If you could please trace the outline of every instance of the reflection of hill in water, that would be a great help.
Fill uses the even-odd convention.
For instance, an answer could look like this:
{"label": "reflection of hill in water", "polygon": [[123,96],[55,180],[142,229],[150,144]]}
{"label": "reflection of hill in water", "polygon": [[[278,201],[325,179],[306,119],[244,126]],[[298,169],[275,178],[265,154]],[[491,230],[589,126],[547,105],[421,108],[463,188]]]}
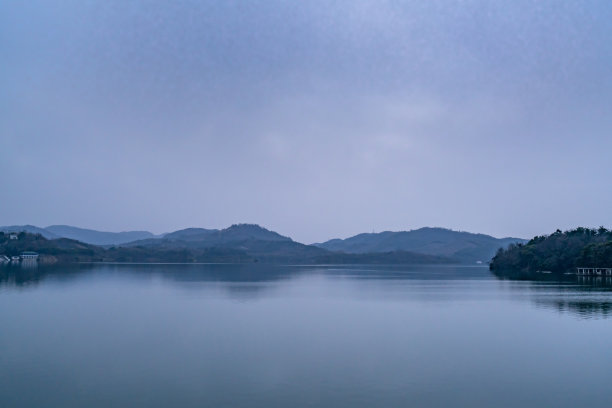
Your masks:
{"label": "reflection of hill in water", "polygon": [[59,280],[71,280],[81,275],[85,268],[76,265],[66,268],[67,267],[42,266],[30,263],[23,263],[14,265],[4,265],[0,266],[0,288],[5,287],[22,287],[35,286],[49,277],[53,277]]}
{"label": "reflection of hill in water", "polygon": [[78,264],[57,266],[41,266],[26,268],[16,265],[0,267],[0,286],[27,286],[49,279],[62,281],[76,279],[86,275],[99,273],[118,274],[125,277],[144,278],[159,278],[180,283],[209,283],[213,282],[226,283],[239,283],[248,286],[252,284],[272,282],[291,279],[303,274],[322,273],[335,276],[363,280],[404,280],[409,279],[432,280],[463,280],[483,277],[483,267],[447,266],[442,267],[438,265],[404,266],[340,265],[330,266],[290,266],[262,264]]}
{"label": "reflection of hill in water", "polygon": [[612,277],[579,277],[574,275],[532,274],[494,274],[498,279],[510,283],[499,287],[492,287],[488,270],[478,267],[449,267],[432,266],[386,267],[358,266],[330,267],[262,265],[162,264],[92,264],[64,266],[40,266],[36,268],[23,268],[18,265],[0,267],[0,289],[35,287],[40,284],[70,282],[84,279],[109,280],[117,279],[147,282],[159,280],[196,294],[200,290],[223,290],[232,297],[245,300],[257,298],[277,288],[279,283],[313,275],[324,275],[328,278],[346,280],[358,284],[352,286],[351,290],[369,291],[374,296],[398,296],[404,300],[417,297],[421,300],[455,300],[460,298],[481,299],[492,294],[489,290],[494,290],[494,296],[501,296],[508,292],[512,299],[527,300],[538,308],[576,316],[580,318],[607,318],[612,316]]}
{"label": "reflection of hill in water", "polygon": [[271,265],[250,265],[238,264],[234,265],[226,264],[221,265],[201,264],[110,264],[87,265],[82,265],[23,267],[19,265],[11,265],[0,267],[0,286],[15,287],[35,285],[45,280],[50,279],[62,281],[77,279],[86,275],[99,273],[120,274],[125,277],[142,278],[160,278],[177,282],[194,283],[200,282],[245,283],[262,283],[287,279],[302,272],[300,268],[290,268]]}
{"label": "reflection of hill in water", "polygon": [[525,283],[525,285],[515,287],[516,290],[529,290],[533,301],[538,308],[555,310],[560,313],[569,313],[582,318],[607,318],[612,316],[612,277],[598,277],[519,272],[502,272],[496,271],[492,272],[498,279]]}
{"label": "reflection of hill in water", "polygon": [[536,306],[548,309],[555,309],[560,313],[569,313],[574,314],[582,318],[609,318],[612,312],[612,302],[608,301],[600,301],[588,300],[582,301],[560,300],[547,301],[535,298]]}

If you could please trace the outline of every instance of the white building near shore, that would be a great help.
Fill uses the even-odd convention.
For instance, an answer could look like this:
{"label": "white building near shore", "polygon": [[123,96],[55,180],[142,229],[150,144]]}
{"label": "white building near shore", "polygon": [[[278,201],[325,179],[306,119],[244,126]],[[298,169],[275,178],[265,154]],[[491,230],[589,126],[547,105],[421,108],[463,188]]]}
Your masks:
{"label": "white building near shore", "polygon": [[20,256],[22,260],[35,260],[38,258],[39,254],[35,252],[29,251],[23,251]]}

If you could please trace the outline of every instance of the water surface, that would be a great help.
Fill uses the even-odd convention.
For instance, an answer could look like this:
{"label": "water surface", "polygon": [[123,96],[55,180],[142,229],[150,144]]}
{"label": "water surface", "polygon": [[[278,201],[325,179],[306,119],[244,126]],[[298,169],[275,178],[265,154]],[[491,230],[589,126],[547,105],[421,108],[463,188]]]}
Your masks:
{"label": "water surface", "polygon": [[609,384],[612,373],[612,316],[610,284],[605,279],[524,281],[505,280],[494,276],[484,267],[304,267],[205,265],[101,265],[72,268],[0,269],[0,407],[103,407],[114,406],[151,407],[400,407],[493,407],[610,407],[612,400]]}

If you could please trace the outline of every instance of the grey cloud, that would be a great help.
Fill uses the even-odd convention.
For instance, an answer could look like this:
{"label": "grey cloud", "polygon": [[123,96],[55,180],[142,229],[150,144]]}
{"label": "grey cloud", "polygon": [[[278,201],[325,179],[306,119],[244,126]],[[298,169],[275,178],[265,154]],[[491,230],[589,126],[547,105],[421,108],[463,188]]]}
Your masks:
{"label": "grey cloud", "polygon": [[[564,2],[519,0],[515,2],[454,1],[224,2],[121,2],[117,1],[7,2],[0,5],[0,50],[8,57],[0,69],[0,137],[0,181],[4,190],[0,224],[71,224],[108,230],[147,229],[159,232],[187,226],[221,227],[240,221],[257,222],[308,243],[364,231],[439,226],[503,235],[528,236],[575,225],[609,225],[612,200],[607,162],[612,143],[610,139],[612,98],[609,69],[612,58],[610,19],[612,8],[606,1]],[[576,197],[597,191],[597,201],[582,201]]]}

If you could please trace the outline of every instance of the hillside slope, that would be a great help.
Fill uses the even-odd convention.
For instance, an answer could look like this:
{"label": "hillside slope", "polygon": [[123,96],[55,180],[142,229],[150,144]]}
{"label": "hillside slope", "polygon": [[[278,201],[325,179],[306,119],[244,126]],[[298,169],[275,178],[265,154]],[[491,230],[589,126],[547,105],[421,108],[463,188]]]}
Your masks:
{"label": "hillside slope", "polygon": [[389,231],[378,233],[364,233],[345,239],[335,239],[322,243],[313,245],[332,251],[339,251],[349,253],[375,253],[397,251],[408,251],[423,254],[454,258],[462,262],[475,262],[479,261],[486,262],[491,259],[499,248],[504,248],[513,243],[521,243],[527,241],[519,238],[504,238],[500,239],[487,235],[456,231],[442,228],[422,228],[416,230],[395,232]]}
{"label": "hillside slope", "polygon": [[11,226],[0,226],[0,232],[26,232],[32,234],[39,234],[45,238],[50,239],[66,238],[76,240],[84,243],[103,246],[106,245],[118,245],[138,240],[160,237],[146,231],[107,232],[81,228],[65,225],[54,225],[43,228],[31,225],[13,225]]}
{"label": "hillside slope", "polygon": [[47,240],[41,234],[19,233],[17,240],[9,239],[8,234],[0,233],[0,255],[14,256],[26,251],[34,251],[39,253],[39,264],[88,262],[187,263],[199,262],[204,263],[236,263],[303,264],[381,264],[452,263],[452,259],[400,251],[399,252],[368,254],[356,254],[334,253],[318,247],[301,244],[288,239],[279,239],[278,233],[264,232],[271,240],[254,239],[246,237],[242,234],[236,234],[242,239],[219,241],[212,245],[208,242],[165,240],[145,240],[151,244],[146,245],[102,247],[88,244],[65,238]]}
{"label": "hillside slope", "polygon": [[159,239],[147,239],[124,244],[124,248],[139,248],[143,250],[186,250],[191,251],[212,250],[210,249],[240,251],[255,262],[321,264],[407,264],[452,263],[457,261],[448,257],[401,250],[385,251],[374,253],[349,253],[333,251],[312,245],[305,245],[255,224],[235,224],[228,228],[219,230],[213,229],[191,228],[170,233]]}
{"label": "hillside slope", "polygon": [[13,232],[19,233],[24,232],[32,234],[39,234],[44,237],[48,239],[54,239],[61,238],[61,236],[55,234],[50,231],[45,230],[47,229],[31,225],[12,225],[10,226],[0,226],[0,232],[8,233]]}
{"label": "hillside slope", "polygon": [[77,240],[86,243],[97,245],[118,245],[133,241],[156,237],[151,232],[145,231],[107,232],[81,228],[65,225],[52,225],[43,229],[57,236]]}

